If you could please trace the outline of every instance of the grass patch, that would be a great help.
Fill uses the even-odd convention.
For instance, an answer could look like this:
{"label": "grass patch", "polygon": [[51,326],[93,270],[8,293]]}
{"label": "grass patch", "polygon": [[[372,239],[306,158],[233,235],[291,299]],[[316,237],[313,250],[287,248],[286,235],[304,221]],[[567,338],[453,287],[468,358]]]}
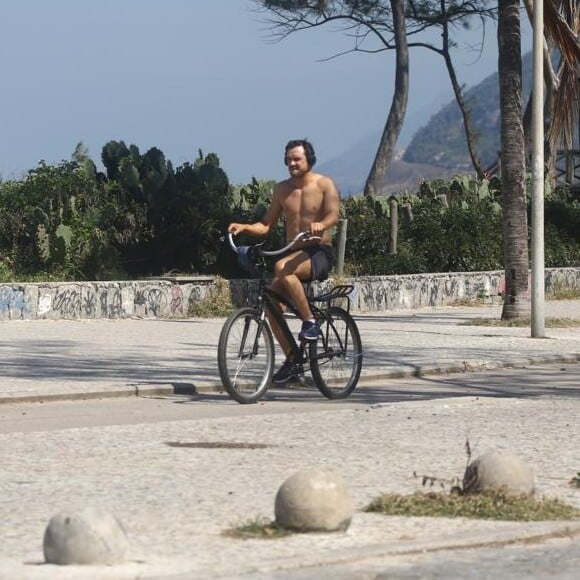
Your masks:
{"label": "grass patch", "polygon": [[[529,327],[531,323],[530,318],[525,317],[510,320],[506,320],[491,318],[474,318],[460,323],[460,325],[471,326],[504,327]],[[580,320],[576,319],[564,318],[550,317],[545,319],[545,326],[548,328],[571,328],[580,327]]]}
{"label": "grass patch", "polygon": [[454,307],[475,307],[484,305],[486,303],[485,299],[476,297],[474,298],[466,297],[462,297],[452,301],[447,305]]}
{"label": "grass patch", "polygon": [[287,536],[296,533],[277,524],[275,521],[271,521],[264,518],[256,518],[242,523],[223,532],[224,536],[241,539],[274,539]]}
{"label": "grass patch", "polygon": [[421,517],[460,517],[476,519],[487,519],[511,521],[539,521],[580,519],[580,510],[557,499],[537,499],[527,495],[509,494],[499,491],[474,494],[435,492],[423,493],[419,492],[406,496],[391,494],[384,494],[373,500],[363,511],[391,515]]}
{"label": "grass patch", "polygon": [[546,300],[573,300],[580,299],[580,287],[576,286],[565,286],[560,283],[556,283],[551,291],[546,293]]}

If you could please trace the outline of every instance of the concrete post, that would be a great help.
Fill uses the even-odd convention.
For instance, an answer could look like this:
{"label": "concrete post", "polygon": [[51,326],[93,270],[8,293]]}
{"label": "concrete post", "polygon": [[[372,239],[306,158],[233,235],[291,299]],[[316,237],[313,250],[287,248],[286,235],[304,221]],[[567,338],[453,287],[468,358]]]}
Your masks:
{"label": "concrete post", "polygon": [[389,254],[396,255],[397,253],[398,229],[398,201],[395,197],[391,197],[389,201],[390,211],[390,224],[389,247]]}
{"label": "concrete post", "polygon": [[338,251],[336,272],[338,276],[342,276],[344,271],[345,251],[346,245],[347,233],[348,219],[341,219],[340,222]]}

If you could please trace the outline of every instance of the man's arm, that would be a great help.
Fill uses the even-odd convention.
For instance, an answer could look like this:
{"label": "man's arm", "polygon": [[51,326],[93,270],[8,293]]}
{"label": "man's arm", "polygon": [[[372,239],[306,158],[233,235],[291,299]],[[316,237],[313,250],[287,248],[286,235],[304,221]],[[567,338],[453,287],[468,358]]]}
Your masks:
{"label": "man's arm", "polygon": [[279,183],[274,190],[270,205],[269,205],[262,221],[249,224],[235,223],[231,223],[227,231],[235,235],[242,233],[246,233],[253,236],[267,236],[276,224],[279,218],[281,211],[281,205],[279,199]]}
{"label": "man's arm", "polygon": [[318,222],[313,222],[310,226],[310,234],[320,236],[325,230],[329,230],[337,224],[339,220],[340,200],[340,195],[334,181],[328,177],[322,177],[320,181],[320,185],[323,192],[323,208],[324,214],[322,220]]}

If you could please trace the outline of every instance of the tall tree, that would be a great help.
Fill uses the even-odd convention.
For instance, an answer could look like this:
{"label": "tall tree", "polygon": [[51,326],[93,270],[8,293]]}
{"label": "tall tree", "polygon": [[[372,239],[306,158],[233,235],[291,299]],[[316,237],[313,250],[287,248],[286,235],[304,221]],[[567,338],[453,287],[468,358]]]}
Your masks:
{"label": "tall tree", "polygon": [[365,184],[364,192],[365,196],[373,196],[381,193],[386,171],[392,159],[398,139],[402,129],[407,108],[409,84],[409,55],[405,17],[405,0],[391,0],[391,4],[393,24],[393,32],[396,54],[396,64],[395,87],[391,106],[375,158]]}
{"label": "tall tree", "polygon": [[411,43],[410,46],[422,46],[438,54],[443,58],[452,87],[462,118],[467,146],[473,168],[479,178],[485,177],[485,172],[477,151],[477,134],[472,121],[470,109],[464,95],[464,88],[459,82],[450,50],[458,46],[452,37],[452,27],[460,23],[467,29],[470,25],[470,19],[475,16],[479,17],[485,29],[486,18],[495,18],[496,11],[486,0],[480,1],[456,2],[452,0],[421,1],[409,0],[409,18],[412,19],[411,35],[426,27],[435,27],[440,29],[441,44],[437,46],[430,43]]}
{"label": "tall tree", "polygon": [[[525,181],[525,155],[523,123],[521,112],[522,104],[520,9],[520,0],[498,0],[498,33],[501,127],[501,160],[505,278],[506,284],[502,318],[507,319],[527,316],[530,309],[528,239]],[[547,17],[545,21],[545,32],[563,59],[558,77],[549,74],[548,87],[553,80],[553,91],[548,97],[552,102],[551,128],[549,134],[551,147],[560,140],[570,143],[572,132],[578,123],[580,90],[578,80],[580,76],[580,43],[577,38],[580,31],[580,13],[577,0],[547,0],[544,4]],[[551,72],[551,63],[546,69]]]}
{"label": "tall tree", "polygon": [[526,169],[522,109],[521,32],[520,25],[520,0],[498,0],[498,49],[499,55],[498,68],[500,88],[501,128],[501,191],[503,211],[504,259],[505,275],[505,291],[502,318],[509,319],[528,316],[530,304],[528,273],[529,265],[525,178]]}
{"label": "tall tree", "polygon": [[[387,50],[396,50],[396,73],[395,86],[388,116],[375,159],[365,185],[365,196],[380,193],[385,174],[394,154],[394,149],[401,131],[406,113],[409,79],[409,48],[420,47],[435,51],[444,59],[458,104],[462,112],[470,152],[474,167],[480,176],[483,172],[476,151],[476,135],[471,123],[467,104],[456,76],[449,49],[455,46],[450,33],[452,26],[466,25],[470,17],[478,16],[483,19],[496,13],[486,0],[298,0],[255,0],[270,16],[270,20],[275,38],[282,39],[297,31],[317,27],[330,23],[342,25],[344,31],[353,39],[354,47],[346,52],[363,52],[374,53]],[[435,28],[441,28],[441,46],[421,41],[421,35]],[[410,37],[420,38],[412,43]]]}

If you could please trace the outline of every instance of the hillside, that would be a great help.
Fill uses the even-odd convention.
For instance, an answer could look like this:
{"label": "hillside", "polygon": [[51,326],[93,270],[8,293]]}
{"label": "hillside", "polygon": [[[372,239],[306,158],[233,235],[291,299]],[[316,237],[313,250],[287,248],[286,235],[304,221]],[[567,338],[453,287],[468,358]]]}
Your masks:
{"label": "hillside", "polygon": [[[404,160],[410,163],[426,163],[459,171],[471,171],[472,167],[467,147],[461,114],[457,103],[453,100],[436,113],[425,126],[418,130],[413,137],[403,156]],[[498,74],[494,73],[466,92],[465,96],[470,108],[475,129],[478,137],[477,150],[484,167],[496,162],[500,146],[500,126],[499,83]],[[523,72],[524,94],[529,96],[532,80],[532,54],[528,53],[523,58]]]}
{"label": "hillside", "polygon": [[[427,123],[415,131],[407,147],[391,164],[387,171],[384,187],[385,194],[407,190],[416,190],[419,180],[449,177],[457,173],[469,173],[473,171],[467,148],[461,115],[455,100],[451,100],[430,117]],[[466,98],[471,108],[473,120],[478,136],[478,151],[484,166],[490,165],[496,160],[500,145],[500,121],[498,76],[495,72],[466,92]],[[344,197],[361,193],[377,149],[380,132],[358,142],[341,155],[319,165],[317,169],[332,176],[338,184]],[[529,52],[523,58],[524,94],[529,95],[532,79],[532,56]]]}
{"label": "hillside", "polygon": [[[343,197],[360,194],[364,190],[364,185],[378,146],[379,134],[369,137],[359,142],[342,154],[326,162],[318,164],[316,170],[329,175],[337,182]],[[427,179],[442,178],[452,176],[456,172],[448,168],[422,163],[411,163],[401,160],[400,155],[392,161],[387,171],[384,188],[385,193],[392,193],[408,190],[415,191],[420,179]]]}

